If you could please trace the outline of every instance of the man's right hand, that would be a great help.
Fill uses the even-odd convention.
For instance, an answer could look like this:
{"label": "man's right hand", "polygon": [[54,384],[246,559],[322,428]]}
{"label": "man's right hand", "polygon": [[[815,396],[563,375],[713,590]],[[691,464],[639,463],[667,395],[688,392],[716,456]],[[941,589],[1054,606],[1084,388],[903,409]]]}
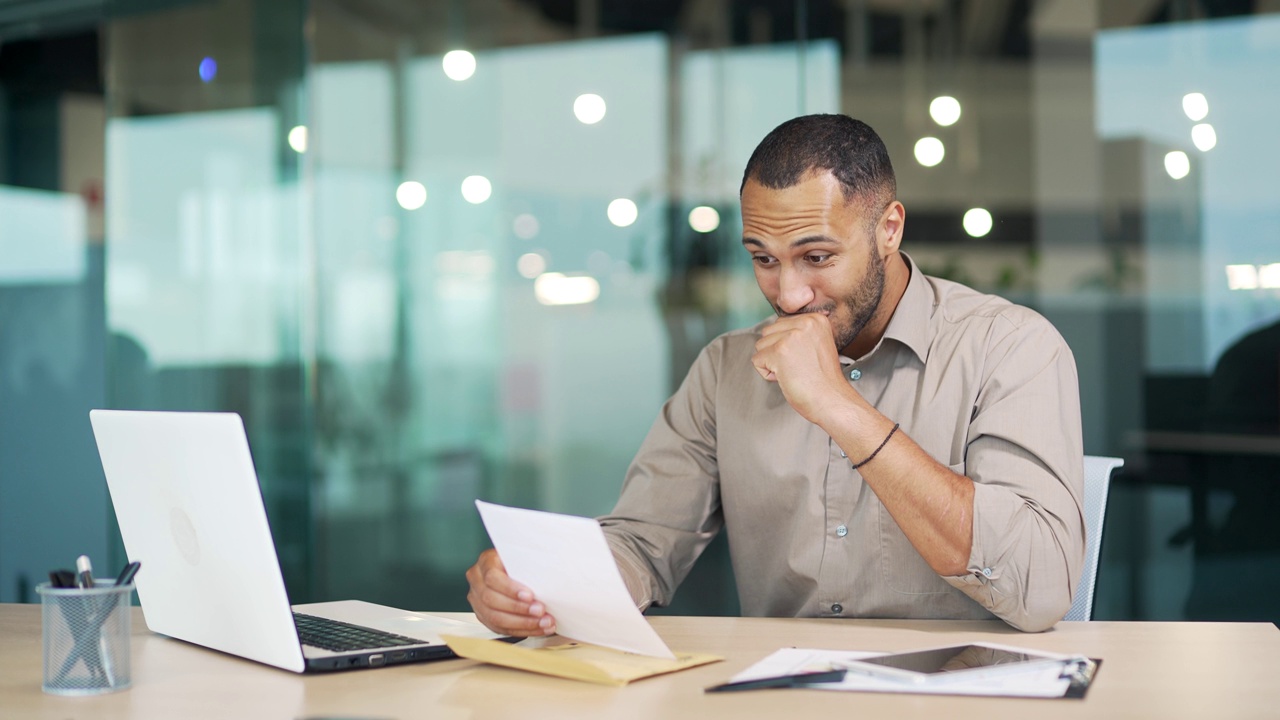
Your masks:
{"label": "man's right hand", "polygon": [[467,598],[479,620],[492,631],[504,635],[521,637],[551,635],[555,633],[555,621],[546,611],[545,606],[536,600],[531,590],[510,579],[496,550],[490,549],[483,552],[476,563],[466,573],[470,588]]}

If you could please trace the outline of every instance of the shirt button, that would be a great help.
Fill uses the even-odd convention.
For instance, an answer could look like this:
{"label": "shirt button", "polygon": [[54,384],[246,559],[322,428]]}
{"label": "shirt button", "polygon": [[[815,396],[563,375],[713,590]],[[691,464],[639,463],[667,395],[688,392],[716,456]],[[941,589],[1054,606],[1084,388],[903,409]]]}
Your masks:
{"label": "shirt button", "polygon": [[831,611],[835,614],[840,614],[843,610],[842,605],[838,603],[831,605]]}
{"label": "shirt button", "polygon": [[846,526],[842,524],[836,528],[835,532],[837,536],[843,538],[848,534],[848,530]]}
{"label": "shirt button", "polygon": [[859,380],[862,375],[861,371],[857,368],[853,368],[849,374],[850,380],[855,381]]}
{"label": "shirt button", "polygon": [[840,452],[840,456],[843,458],[847,458],[847,454],[842,450]]}
{"label": "shirt button", "polygon": [[982,569],[982,575],[988,578],[992,577],[992,572],[991,568],[987,567]]}

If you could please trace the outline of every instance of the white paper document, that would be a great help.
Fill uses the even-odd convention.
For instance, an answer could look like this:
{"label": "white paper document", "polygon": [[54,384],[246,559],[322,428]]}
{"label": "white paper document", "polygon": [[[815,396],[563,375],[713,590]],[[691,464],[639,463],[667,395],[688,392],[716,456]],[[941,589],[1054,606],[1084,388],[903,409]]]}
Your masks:
{"label": "white paper document", "polygon": [[625,586],[602,530],[595,519],[501,506],[476,500],[476,504],[490,538],[511,578],[530,588],[555,621],[558,634],[573,640],[649,656],[671,659],[676,658],[639,611]]}
{"label": "white paper document", "polygon": [[[1063,697],[1071,683],[1070,677],[1064,676],[1062,666],[1042,666],[1025,672],[999,677],[952,681],[935,684],[914,684],[863,675],[852,672],[847,673],[844,681],[809,685],[813,689],[852,691],[1043,698]],[[785,648],[775,652],[732,678],[733,682],[803,673],[828,671],[839,667],[845,661],[869,657],[881,653],[790,648]]]}

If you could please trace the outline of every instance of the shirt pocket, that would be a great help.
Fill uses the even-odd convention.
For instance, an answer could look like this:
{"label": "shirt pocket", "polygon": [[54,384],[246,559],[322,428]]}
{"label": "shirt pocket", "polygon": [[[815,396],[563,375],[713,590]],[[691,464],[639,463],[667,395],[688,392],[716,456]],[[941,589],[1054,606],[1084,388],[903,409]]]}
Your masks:
{"label": "shirt pocket", "polygon": [[[879,503],[879,513],[882,575],[886,587],[896,593],[908,595],[937,595],[952,594],[956,590],[932,569],[908,539],[883,504]],[[964,474],[965,463],[947,466],[955,473]]]}

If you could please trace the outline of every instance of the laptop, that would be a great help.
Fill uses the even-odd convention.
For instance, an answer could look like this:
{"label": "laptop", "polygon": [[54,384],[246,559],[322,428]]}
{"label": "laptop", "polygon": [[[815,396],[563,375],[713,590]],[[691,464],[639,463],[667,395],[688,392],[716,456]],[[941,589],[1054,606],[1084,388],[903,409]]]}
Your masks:
{"label": "laptop", "polygon": [[153,632],[297,673],[366,668],[455,657],[439,637],[440,633],[491,638],[499,637],[480,625],[358,601],[327,602],[290,606],[241,417],[233,413],[204,413],[92,410],[90,418],[128,559],[143,564],[135,582],[147,627]]}

